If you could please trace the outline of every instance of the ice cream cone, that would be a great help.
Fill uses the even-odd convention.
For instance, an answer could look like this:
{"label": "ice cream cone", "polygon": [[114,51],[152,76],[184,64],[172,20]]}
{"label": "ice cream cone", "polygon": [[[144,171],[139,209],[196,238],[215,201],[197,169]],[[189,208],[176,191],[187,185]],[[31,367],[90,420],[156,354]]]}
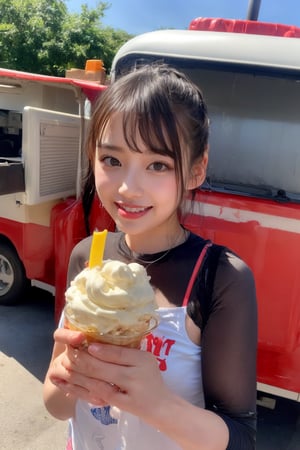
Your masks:
{"label": "ice cream cone", "polygon": [[158,320],[156,318],[152,318],[148,324],[148,328],[144,327],[144,331],[137,333],[130,333],[127,329],[122,335],[122,330],[118,330],[118,334],[112,332],[110,333],[102,333],[95,329],[89,328],[80,324],[76,324],[65,317],[65,327],[71,330],[78,331],[82,332],[85,336],[85,341],[82,345],[87,346],[93,342],[100,343],[123,346],[130,348],[140,348],[141,343],[143,339],[155,329],[158,324]]}
{"label": "ice cream cone", "polygon": [[158,325],[158,318],[156,310],[155,293],[149,282],[149,278],[144,267],[136,263],[125,264],[119,261],[106,260],[101,265],[85,269],[77,275],[66,292],[66,303],[64,314],[67,328],[80,331],[85,334],[87,344],[91,342],[98,342],[135,348],[139,348],[142,339]]}

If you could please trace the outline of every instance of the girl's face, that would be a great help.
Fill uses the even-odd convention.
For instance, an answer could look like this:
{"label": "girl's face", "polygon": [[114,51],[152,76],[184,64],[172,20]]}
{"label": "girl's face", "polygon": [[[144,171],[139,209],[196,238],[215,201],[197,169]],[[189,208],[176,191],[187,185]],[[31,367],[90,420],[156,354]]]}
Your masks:
{"label": "girl's face", "polygon": [[131,150],[126,143],[123,133],[122,114],[116,114],[111,119],[105,129],[99,146],[96,150],[95,161],[95,177],[96,189],[102,204],[115,221],[117,228],[130,236],[151,236],[151,240],[165,236],[174,234],[178,232],[179,224],[177,216],[178,202],[178,188],[174,166],[174,161],[171,157],[157,154],[149,151],[141,141],[137,140],[141,153]]}

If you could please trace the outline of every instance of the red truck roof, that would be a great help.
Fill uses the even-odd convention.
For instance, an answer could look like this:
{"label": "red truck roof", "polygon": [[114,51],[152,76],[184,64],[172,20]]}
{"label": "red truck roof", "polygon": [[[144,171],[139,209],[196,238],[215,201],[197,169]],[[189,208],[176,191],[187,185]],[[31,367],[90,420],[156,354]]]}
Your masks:
{"label": "red truck roof", "polygon": [[251,34],[266,35],[297,38],[300,38],[300,28],[294,26],[272,23],[247,20],[241,20],[217,18],[206,18],[200,17],[192,20],[189,26],[189,30],[223,32],[227,32]]}

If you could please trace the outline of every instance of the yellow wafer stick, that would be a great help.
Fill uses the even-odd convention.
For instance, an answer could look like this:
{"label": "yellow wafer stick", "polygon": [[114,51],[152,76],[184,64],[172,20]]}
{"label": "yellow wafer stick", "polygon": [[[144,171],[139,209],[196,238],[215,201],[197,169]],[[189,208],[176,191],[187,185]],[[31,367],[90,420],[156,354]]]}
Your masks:
{"label": "yellow wafer stick", "polygon": [[102,264],[103,257],[105,245],[107,234],[107,230],[103,230],[102,232],[94,231],[93,234],[92,242],[90,251],[89,264],[89,268],[94,268],[92,267],[98,266]]}

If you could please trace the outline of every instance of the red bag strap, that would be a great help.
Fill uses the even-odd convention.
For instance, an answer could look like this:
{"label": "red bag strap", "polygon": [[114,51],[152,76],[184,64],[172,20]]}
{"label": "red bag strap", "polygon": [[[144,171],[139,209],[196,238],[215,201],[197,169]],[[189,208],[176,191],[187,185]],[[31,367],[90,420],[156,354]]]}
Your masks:
{"label": "red bag strap", "polygon": [[185,293],[183,301],[182,306],[187,306],[192,289],[195,281],[196,277],[200,270],[204,259],[207,252],[208,248],[212,246],[212,242],[208,241],[205,245],[200,253],[195,265],[191,276]]}

